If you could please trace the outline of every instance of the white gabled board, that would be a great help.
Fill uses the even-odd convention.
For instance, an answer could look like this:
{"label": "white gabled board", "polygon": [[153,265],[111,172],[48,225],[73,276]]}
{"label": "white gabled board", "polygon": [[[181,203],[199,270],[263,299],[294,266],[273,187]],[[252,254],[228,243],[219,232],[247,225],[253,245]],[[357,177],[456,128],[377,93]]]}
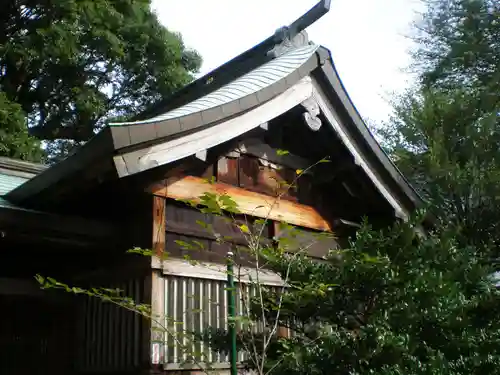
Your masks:
{"label": "white gabled board", "polygon": [[139,165],[138,173],[159,166],[165,165],[184,158],[194,155],[202,150],[206,150],[235,138],[254,129],[286,112],[312,96],[313,87],[311,77],[305,77],[296,84],[281,94],[261,105],[241,115],[214,126],[199,131],[180,138],[169,141],[150,147],[146,150],[140,150],[132,151],[124,155],[115,156],[114,161],[120,177],[129,175],[123,167],[121,159],[132,160]]}
{"label": "white gabled board", "polygon": [[348,136],[344,124],[341,123],[336,112],[329,101],[325,99],[326,97],[319,85],[315,82],[313,82],[313,98],[317,101],[322,112],[327,119],[329,124],[333,127],[335,131],[354,158],[356,164],[360,166],[379,191],[384,197],[390,205],[394,208],[396,217],[406,220],[409,216],[408,212],[398,200],[387,188],[384,184],[373,171],[368,162],[356,144],[353,143]]}

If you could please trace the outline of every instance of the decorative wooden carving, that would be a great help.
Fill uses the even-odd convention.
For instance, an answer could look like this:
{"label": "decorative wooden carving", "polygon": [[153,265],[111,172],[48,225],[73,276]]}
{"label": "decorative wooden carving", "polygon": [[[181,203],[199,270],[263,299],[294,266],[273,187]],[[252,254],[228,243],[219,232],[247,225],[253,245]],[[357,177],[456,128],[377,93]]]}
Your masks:
{"label": "decorative wooden carving", "polygon": [[318,103],[315,98],[312,96],[307,99],[300,104],[305,108],[306,112],[303,113],[303,118],[305,122],[309,127],[312,131],[318,131],[321,127],[322,123],[320,118],[318,117],[320,113],[320,108]]}

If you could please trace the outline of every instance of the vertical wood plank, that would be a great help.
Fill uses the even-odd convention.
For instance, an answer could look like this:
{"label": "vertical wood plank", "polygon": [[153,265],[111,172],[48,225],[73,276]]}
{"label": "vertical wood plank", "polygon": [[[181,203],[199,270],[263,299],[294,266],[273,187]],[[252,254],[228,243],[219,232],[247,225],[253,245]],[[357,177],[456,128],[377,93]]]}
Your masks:
{"label": "vertical wood plank", "polygon": [[[149,286],[151,303],[151,311],[153,318],[151,322],[150,339],[150,362],[154,368],[158,368],[164,357],[164,346],[165,336],[163,332],[165,323],[164,301],[165,297],[165,284],[160,270],[152,270],[149,282],[145,284]],[[153,219],[152,248],[156,256],[162,259],[165,250],[166,232],[166,201],[164,197],[153,196]]]}
{"label": "vertical wood plank", "polygon": [[165,198],[157,196],[153,196],[153,226],[152,241],[153,249],[157,256],[161,256],[165,250],[166,224],[165,216],[166,216],[165,209],[166,211],[166,202]]}

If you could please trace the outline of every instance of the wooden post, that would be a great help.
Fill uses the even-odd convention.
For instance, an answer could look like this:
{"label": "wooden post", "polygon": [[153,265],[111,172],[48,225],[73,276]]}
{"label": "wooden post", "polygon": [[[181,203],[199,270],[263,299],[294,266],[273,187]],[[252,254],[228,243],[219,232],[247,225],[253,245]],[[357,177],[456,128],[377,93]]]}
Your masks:
{"label": "wooden post", "polygon": [[162,256],[164,252],[166,232],[166,224],[165,217],[166,203],[165,198],[157,196],[153,196],[153,226],[152,241],[153,249],[157,256]]}
{"label": "wooden post", "polygon": [[[164,354],[165,336],[163,330],[165,322],[165,316],[164,308],[165,294],[164,281],[162,275],[161,269],[152,269],[151,278],[151,312],[152,316],[151,327],[151,363],[156,370],[161,370],[160,367],[164,362]],[[165,247],[166,228],[165,225],[165,216],[166,202],[164,197],[153,196],[153,224],[152,243],[153,257],[159,257],[161,266]]]}

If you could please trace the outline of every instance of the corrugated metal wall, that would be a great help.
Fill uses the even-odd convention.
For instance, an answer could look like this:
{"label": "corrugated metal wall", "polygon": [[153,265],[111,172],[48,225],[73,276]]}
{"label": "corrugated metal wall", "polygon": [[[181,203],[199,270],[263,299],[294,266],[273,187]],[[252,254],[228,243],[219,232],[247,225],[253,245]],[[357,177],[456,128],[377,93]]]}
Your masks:
{"label": "corrugated metal wall", "polygon": [[[80,303],[80,307],[77,312],[77,340],[78,344],[77,363],[77,370],[83,372],[92,372],[130,370],[140,367],[144,357],[143,341],[146,327],[149,323],[136,313],[129,311],[122,307],[101,301],[98,297],[84,297]],[[141,302],[144,296],[145,278],[137,278],[132,280],[110,286],[113,288],[117,288],[123,291],[123,295],[132,298],[137,302]]]}
{"label": "corrugated metal wall", "polygon": [[[205,344],[195,341],[191,332],[199,333],[210,327],[217,329],[228,329],[227,308],[227,290],[225,281],[190,277],[183,277],[168,275],[163,278],[165,285],[165,333],[164,362],[170,368],[174,368],[178,365],[195,362],[200,363],[209,363],[214,366],[228,363],[227,353],[219,353],[212,350]],[[249,304],[243,301],[248,299],[250,295],[255,296],[258,289],[245,283],[236,287],[236,316],[247,316],[246,310]],[[245,359],[244,353],[240,352],[238,356],[240,361]],[[255,325],[255,330],[263,329],[261,325]],[[242,323],[237,323],[238,330]]]}

